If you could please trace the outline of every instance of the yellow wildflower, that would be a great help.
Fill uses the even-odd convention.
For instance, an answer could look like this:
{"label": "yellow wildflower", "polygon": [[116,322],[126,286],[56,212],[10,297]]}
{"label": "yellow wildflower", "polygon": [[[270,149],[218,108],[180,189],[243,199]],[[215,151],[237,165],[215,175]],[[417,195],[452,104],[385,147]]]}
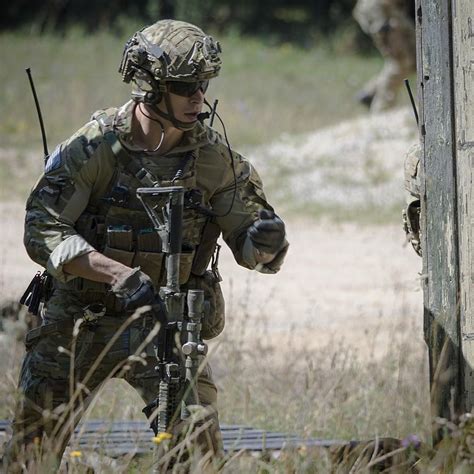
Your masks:
{"label": "yellow wildflower", "polygon": [[165,440],[168,440],[172,438],[172,436],[170,433],[164,432],[163,432],[154,437],[153,437],[152,441],[156,444],[159,444]]}
{"label": "yellow wildflower", "polygon": [[82,454],[82,452],[77,450],[73,451],[70,452],[70,457],[75,458],[77,458],[81,456]]}

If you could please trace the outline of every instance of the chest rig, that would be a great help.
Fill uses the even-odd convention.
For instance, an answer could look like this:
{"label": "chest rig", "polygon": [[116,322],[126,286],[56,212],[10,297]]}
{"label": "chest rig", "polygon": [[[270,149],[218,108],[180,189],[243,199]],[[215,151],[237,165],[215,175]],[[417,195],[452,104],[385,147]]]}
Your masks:
{"label": "chest rig", "polygon": [[[210,211],[197,184],[196,168],[195,164],[198,157],[198,149],[174,154],[170,153],[157,159],[144,154],[131,153],[122,145],[113,128],[114,114],[106,111],[94,114],[93,118],[98,121],[102,133],[117,161],[117,166],[106,193],[95,205],[90,204],[76,224],[77,231],[99,251],[110,258],[131,267],[140,266],[141,270],[150,276],[156,288],[165,284],[166,276],[164,255],[162,251],[162,243],[136,194],[137,187],[181,186],[186,189],[183,219],[183,242],[180,260],[180,284],[185,285],[190,279],[191,275],[200,276],[204,274],[216,247],[220,229],[213,221]],[[77,277],[71,282],[80,293],[107,291],[106,285],[100,284]]]}

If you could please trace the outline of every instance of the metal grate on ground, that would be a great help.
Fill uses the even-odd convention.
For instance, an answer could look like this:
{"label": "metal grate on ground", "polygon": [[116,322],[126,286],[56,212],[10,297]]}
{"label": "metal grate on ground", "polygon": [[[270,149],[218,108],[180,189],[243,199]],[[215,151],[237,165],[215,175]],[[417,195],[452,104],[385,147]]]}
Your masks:
{"label": "metal grate on ground", "polygon": [[[155,447],[152,440],[153,434],[146,421],[118,421],[88,420],[78,425],[73,440],[74,447],[84,451],[101,451],[112,457],[117,457],[132,453],[137,454],[147,454]],[[304,438],[293,435],[256,429],[251,427],[236,425],[221,425],[224,446],[224,450],[228,453],[243,450],[251,452],[276,451],[287,449],[303,447],[323,447],[342,446],[348,443],[338,440],[323,440],[311,438]],[[9,421],[0,420],[0,434],[6,436],[9,429]]]}

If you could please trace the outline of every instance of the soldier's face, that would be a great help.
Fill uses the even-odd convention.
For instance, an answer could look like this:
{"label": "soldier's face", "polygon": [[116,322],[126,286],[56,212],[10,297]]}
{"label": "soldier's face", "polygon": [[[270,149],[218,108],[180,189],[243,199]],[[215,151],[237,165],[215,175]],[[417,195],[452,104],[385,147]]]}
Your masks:
{"label": "soldier's face", "polygon": [[[171,104],[175,118],[181,122],[190,123],[197,121],[199,112],[201,114],[204,103],[205,91],[207,88],[207,83],[205,87],[199,87],[189,95],[183,95],[170,92],[169,93]],[[168,112],[165,100],[163,99],[158,105],[159,108],[165,112]]]}

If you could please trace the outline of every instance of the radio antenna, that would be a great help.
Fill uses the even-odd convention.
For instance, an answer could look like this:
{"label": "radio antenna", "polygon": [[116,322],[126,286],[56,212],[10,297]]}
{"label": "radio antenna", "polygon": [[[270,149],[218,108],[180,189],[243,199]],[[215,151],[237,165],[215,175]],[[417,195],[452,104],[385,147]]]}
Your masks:
{"label": "radio antenna", "polygon": [[28,67],[26,70],[30,84],[36,108],[40,126],[43,144],[44,154],[44,158],[46,162],[49,155],[47,144],[46,132],[45,132],[43,120],[41,111],[34,84],[33,79],[31,73],[31,69]]}
{"label": "radio antenna", "polygon": [[419,125],[419,118],[417,110],[414,99],[408,79],[404,79],[404,82],[410,99],[414,114],[417,125]]}

